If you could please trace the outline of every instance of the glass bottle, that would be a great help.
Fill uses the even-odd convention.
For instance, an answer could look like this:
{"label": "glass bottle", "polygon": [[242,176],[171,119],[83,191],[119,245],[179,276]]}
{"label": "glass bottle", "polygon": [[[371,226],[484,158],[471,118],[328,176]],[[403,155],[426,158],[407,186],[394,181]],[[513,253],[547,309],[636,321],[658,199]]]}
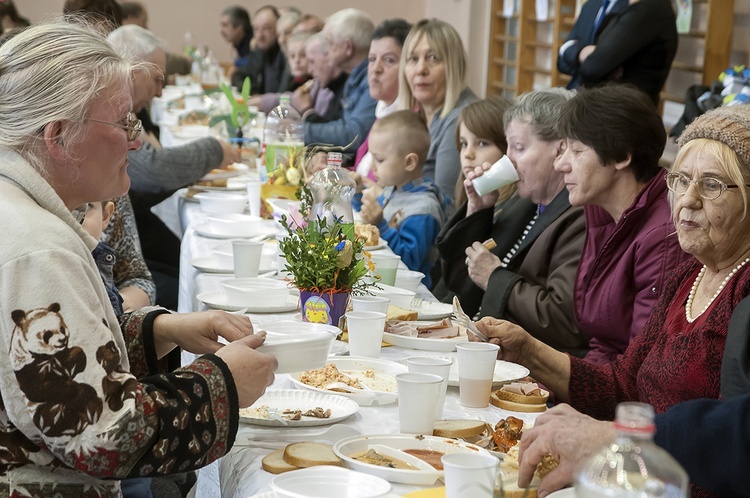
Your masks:
{"label": "glass bottle", "polygon": [[[290,103],[290,95],[281,95],[279,105],[272,110],[265,119],[262,146],[262,151],[265,168],[261,168],[261,174],[263,182],[277,170],[287,170],[292,167],[302,169],[304,150],[304,128],[300,114]],[[277,175],[280,180],[284,181],[284,175]]]}
{"label": "glass bottle", "polygon": [[688,496],[688,478],[686,473],[671,455],[653,443],[653,435],[655,431],[653,408],[649,404],[630,402],[617,405],[615,424],[618,432],[615,441],[587,459],[574,477],[576,496],[580,498],[597,497],[627,497],[631,498],[664,497],[675,498]]}
{"label": "glass bottle", "polygon": [[313,198],[313,202],[309,214],[309,220],[324,219],[329,226],[336,218],[346,226],[342,230],[348,237],[353,230],[353,214],[351,202],[356,189],[356,184],[347,171],[341,167],[343,155],[339,152],[328,152],[326,168],[314,174],[308,184]]}

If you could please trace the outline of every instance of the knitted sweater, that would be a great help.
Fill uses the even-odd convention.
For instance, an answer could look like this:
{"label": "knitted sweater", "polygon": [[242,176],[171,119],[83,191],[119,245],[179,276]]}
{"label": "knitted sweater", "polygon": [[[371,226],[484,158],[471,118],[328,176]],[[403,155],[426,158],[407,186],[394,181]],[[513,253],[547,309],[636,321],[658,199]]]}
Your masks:
{"label": "knitted sweater", "polygon": [[[701,266],[694,258],[679,266],[668,282],[643,331],[617,360],[607,365],[595,366],[571,356],[570,404],[578,410],[600,419],[613,419],[617,403],[624,401],[639,401],[651,404],[658,414],[681,402],[701,398],[718,398],[720,393],[720,376],[722,359],[729,321],[734,309],[742,299],[750,294],[750,266],[746,265],[733,277],[710,307],[686,331],[669,325],[676,313],[683,316],[687,293],[694,281]],[[694,487],[692,496],[707,496],[706,492]]]}
{"label": "knitted sweater", "polygon": [[219,357],[208,355],[171,374],[159,374],[153,339],[153,320],[166,310],[143,311],[125,315],[121,330],[91,252],[98,242],[86,233],[44,178],[16,153],[0,150],[0,226],[17,236],[5,238],[0,247],[0,288],[4,290],[0,308],[0,350],[5,357],[0,363],[0,496],[120,496],[120,485],[116,479],[182,472],[199,468],[229,451],[238,427],[238,401],[232,375]]}

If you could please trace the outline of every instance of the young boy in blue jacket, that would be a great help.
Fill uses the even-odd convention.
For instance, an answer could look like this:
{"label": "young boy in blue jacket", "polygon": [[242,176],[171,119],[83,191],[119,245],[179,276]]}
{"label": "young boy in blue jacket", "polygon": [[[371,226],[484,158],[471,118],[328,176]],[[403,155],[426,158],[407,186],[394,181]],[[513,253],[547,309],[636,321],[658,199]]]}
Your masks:
{"label": "young boy in blue jacket", "polygon": [[374,188],[366,190],[361,196],[361,215],[364,222],[377,226],[383,239],[387,241],[389,246],[410,269],[424,273],[423,283],[429,287],[431,283],[430,272],[437,259],[435,240],[444,222],[444,209],[449,201],[444,199],[437,185],[422,177],[422,169],[426,159],[430,143],[429,131],[423,119],[417,113],[405,110],[392,113],[375,122],[369,135],[369,150],[372,156],[372,170],[382,191],[379,195]]}

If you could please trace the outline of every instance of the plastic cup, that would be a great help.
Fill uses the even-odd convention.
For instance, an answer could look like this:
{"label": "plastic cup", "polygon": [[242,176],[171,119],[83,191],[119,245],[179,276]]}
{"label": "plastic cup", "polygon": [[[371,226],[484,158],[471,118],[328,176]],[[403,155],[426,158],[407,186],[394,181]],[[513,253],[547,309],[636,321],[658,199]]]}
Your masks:
{"label": "plastic cup", "polygon": [[475,190],[480,196],[484,196],[497,189],[509,184],[514,183],[519,180],[517,172],[511,160],[505,155],[497,161],[485,172],[480,176],[472,180],[472,184]]}
{"label": "plastic cup", "polygon": [[485,454],[455,453],[445,455],[441,458],[444,468],[444,479],[446,490],[446,496],[452,498],[493,498],[496,475],[498,471],[499,460],[496,456]]}
{"label": "plastic cup", "polygon": [[400,433],[413,434],[432,435],[434,428],[436,412],[436,407],[439,397],[440,386],[442,382],[442,377],[433,374],[421,373],[402,373],[396,375],[398,394],[398,402]]}
{"label": "plastic cup", "polygon": [[260,216],[261,206],[261,181],[249,181],[246,185],[247,191],[249,210],[250,214],[254,216]]}
{"label": "plastic cup", "polygon": [[380,276],[380,283],[393,286],[395,285],[396,276],[399,264],[401,260],[400,256],[386,252],[381,251],[376,253],[371,253],[371,259],[375,267],[374,274]]}
{"label": "plastic cup", "polygon": [[351,297],[353,311],[374,311],[387,314],[390,299],[385,297],[377,296],[353,296]]}
{"label": "plastic cup", "polygon": [[239,278],[250,277],[257,277],[259,269],[263,245],[263,242],[247,240],[233,240],[232,243],[233,250],[234,270],[235,277]]}
{"label": "plastic cup", "polygon": [[423,356],[407,357],[406,362],[411,373],[425,373],[437,375],[443,379],[440,386],[439,397],[436,407],[435,420],[442,420],[443,409],[448,385],[448,380],[453,360],[449,358]]}
{"label": "plastic cup", "polygon": [[488,407],[499,346],[495,344],[487,343],[472,342],[456,345],[457,350],[459,373],[459,403],[464,406],[479,408]]}
{"label": "plastic cup", "polygon": [[380,356],[382,341],[386,318],[386,314],[374,311],[353,311],[346,314],[350,355],[377,358]]}

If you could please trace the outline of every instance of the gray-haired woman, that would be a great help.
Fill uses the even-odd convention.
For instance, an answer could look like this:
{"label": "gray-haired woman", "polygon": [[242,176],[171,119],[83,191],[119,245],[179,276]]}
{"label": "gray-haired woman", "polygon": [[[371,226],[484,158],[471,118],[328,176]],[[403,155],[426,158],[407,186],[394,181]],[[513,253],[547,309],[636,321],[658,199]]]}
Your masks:
{"label": "gray-haired woman", "polygon": [[[229,451],[238,427],[238,407],[250,405],[272,381],[276,359],[253,350],[263,342],[246,318],[218,312],[178,315],[159,308],[127,314],[119,326],[91,253],[97,241],[86,233],[71,211],[83,203],[108,199],[124,194],[129,186],[127,152],[140,147],[140,122],[133,117],[129,83],[131,67],[97,33],[82,26],[59,22],[33,26],[0,47],[0,201],[0,227],[15,235],[0,242],[0,286],[4,291],[0,309],[0,348],[9,354],[0,364],[0,433],[3,438],[0,466],[0,495],[120,496],[119,478],[180,473],[203,466]],[[207,355],[172,373],[162,373],[158,360],[176,352],[176,347]],[[224,337],[232,343],[222,348],[217,337]]]}

